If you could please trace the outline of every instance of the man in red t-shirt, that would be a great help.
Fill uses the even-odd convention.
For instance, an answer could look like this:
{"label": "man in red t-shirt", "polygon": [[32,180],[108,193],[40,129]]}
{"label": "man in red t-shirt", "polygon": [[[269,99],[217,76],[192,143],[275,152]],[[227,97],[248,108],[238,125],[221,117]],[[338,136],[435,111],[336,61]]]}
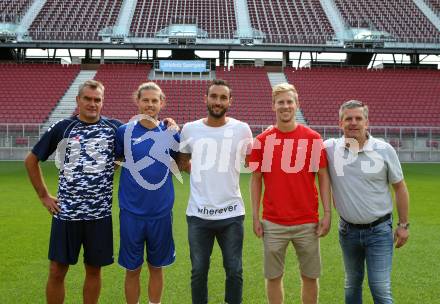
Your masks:
{"label": "man in red t-shirt", "polygon": [[[321,137],[318,133],[307,127],[296,122],[295,115],[298,105],[298,97],[295,86],[285,83],[274,87],[272,94],[272,108],[276,115],[276,125],[257,136],[249,160],[249,169],[253,171],[251,179],[251,196],[253,212],[253,229],[257,237],[263,237],[264,245],[264,271],[267,282],[267,296],[270,304],[283,303],[283,286],[282,281],[284,270],[284,261],[288,244],[292,242],[297,254],[302,282],[302,303],[317,303],[318,295],[318,280],[321,270],[319,243],[319,237],[325,236],[329,232],[331,221],[330,188],[330,181],[327,169],[327,161]],[[318,172],[319,187],[324,213],[325,214],[319,222],[318,201],[318,195],[315,183],[315,176]],[[260,207],[263,179],[265,188],[263,200],[263,220],[260,222]]]}

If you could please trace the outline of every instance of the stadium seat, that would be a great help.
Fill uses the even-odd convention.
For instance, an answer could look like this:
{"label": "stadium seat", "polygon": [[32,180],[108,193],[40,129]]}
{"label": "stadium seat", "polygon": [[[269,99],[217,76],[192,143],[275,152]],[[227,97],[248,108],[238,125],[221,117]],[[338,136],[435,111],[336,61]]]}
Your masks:
{"label": "stadium seat", "polygon": [[29,142],[29,141],[28,137],[16,137],[15,140],[15,145],[18,146],[28,146]]}
{"label": "stadium seat", "polygon": [[103,115],[121,120],[121,121],[126,122],[138,112],[133,100],[133,94],[140,84],[147,81],[148,74],[151,68],[149,65],[119,64],[104,64],[99,67],[94,79],[101,81],[105,87],[105,96],[103,106]]}
{"label": "stadium seat", "polygon": [[295,85],[299,93],[300,103],[303,113],[309,124],[314,125],[336,125],[338,121],[338,108],[345,101],[356,98],[370,106],[370,125],[375,126],[440,126],[440,85],[440,72],[436,70],[371,70],[359,68],[321,68],[317,67],[300,69],[286,68],[285,74],[290,83]]}
{"label": "stadium seat", "polygon": [[55,64],[0,64],[0,104],[4,110],[0,114],[0,121],[7,123],[42,123],[48,118],[49,114],[53,109],[69,87],[78,73],[80,69],[79,65],[74,65],[66,66]]}
{"label": "stadium seat", "polygon": [[158,32],[172,24],[196,24],[198,28],[208,32],[208,38],[219,39],[232,39],[236,28],[236,24],[234,6],[234,0],[214,1],[205,1],[189,0],[181,1],[177,0],[163,1],[156,1],[138,0],[136,6],[130,30],[137,37],[155,37]]}
{"label": "stadium seat", "polygon": [[[412,0],[390,0],[386,1],[380,0],[359,0],[355,1],[347,0],[335,0],[337,7],[341,13],[341,15],[350,26],[355,27],[364,27],[387,32],[393,37],[402,42],[440,43],[440,33],[437,29],[418,8]],[[439,1],[431,0],[431,4],[435,4]]]}
{"label": "stadium seat", "polygon": [[258,67],[231,67],[230,70],[219,68],[216,72],[217,78],[227,80],[232,88],[232,93],[233,101],[230,111],[230,115],[238,119],[246,121],[251,125],[269,125],[274,123],[274,114],[271,108],[271,91],[272,89],[265,69]]}
{"label": "stadium seat", "polygon": [[431,140],[427,139],[426,142],[426,147],[431,148],[433,148],[438,149],[439,147],[439,142],[436,140]]}
{"label": "stadium seat", "polygon": [[100,40],[98,33],[105,28],[114,26],[121,9],[122,4],[122,0],[102,0],[90,1],[86,0],[68,1],[47,0],[39,13],[36,17],[29,29],[30,36],[35,40],[67,40],[90,41]]}
{"label": "stadium seat", "polygon": [[271,1],[263,0],[247,0],[252,27],[261,31],[266,34],[265,42],[270,43],[307,44],[324,44],[333,38],[334,32],[328,19],[321,5],[319,0],[288,1],[288,0]]}
{"label": "stadium seat", "polygon": [[31,0],[15,0],[13,1],[0,1],[0,24],[1,22],[10,23],[18,23],[25,14],[28,9],[31,5],[33,1]]}

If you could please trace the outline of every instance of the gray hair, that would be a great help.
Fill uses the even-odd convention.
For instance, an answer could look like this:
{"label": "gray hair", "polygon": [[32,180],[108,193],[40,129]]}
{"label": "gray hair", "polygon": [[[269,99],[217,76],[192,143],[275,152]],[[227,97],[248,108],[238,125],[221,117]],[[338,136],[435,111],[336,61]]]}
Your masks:
{"label": "gray hair", "polygon": [[364,118],[368,120],[368,112],[369,114],[368,106],[360,101],[356,100],[350,100],[345,102],[340,106],[339,113],[339,119],[342,120],[344,111],[346,109],[362,108]]}
{"label": "gray hair", "polygon": [[87,80],[79,86],[78,91],[78,96],[82,96],[81,95],[86,87],[88,87],[94,90],[99,89],[101,90],[102,94],[104,94],[104,86],[101,82],[94,80]]}

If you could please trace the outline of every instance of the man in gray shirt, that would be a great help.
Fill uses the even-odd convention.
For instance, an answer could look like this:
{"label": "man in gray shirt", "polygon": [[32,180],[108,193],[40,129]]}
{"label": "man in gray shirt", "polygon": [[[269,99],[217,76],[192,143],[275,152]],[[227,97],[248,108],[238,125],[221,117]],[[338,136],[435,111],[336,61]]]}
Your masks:
{"label": "man in gray shirt", "polygon": [[[340,139],[330,139],[325,142],[335,206],[341,218],[339,228],[339,239],[343,255],[345,270],[345,303],[354,304],[362,303],[362,285],[366,263],[369,286],[375,303],[393,303],[391,291],[391,275],[393,248],[393,242],[399,248],[405,244],[409,235],[408,210],[409,198],[401,167],[395,150],[387,143],[373,137],[367,132],[368,126],[368,107],[359,101],[351,100],[341,105],[339,112],[339,125],[344,134]],[[389,184],[394,188],[398,217],[398,222],[393,239],[392,218],[393,204]]]}

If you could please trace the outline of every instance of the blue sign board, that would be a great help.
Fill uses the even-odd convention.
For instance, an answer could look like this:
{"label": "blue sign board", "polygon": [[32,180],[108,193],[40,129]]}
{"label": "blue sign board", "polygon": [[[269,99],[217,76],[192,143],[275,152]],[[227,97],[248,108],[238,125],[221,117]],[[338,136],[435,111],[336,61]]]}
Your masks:
{"label": "blue sign board", "polygon": [[206,66],[206,61],[198,60],[161,60],[160,59],[159,64],[160,71],[167,72],[205,72],[207,71]]}

